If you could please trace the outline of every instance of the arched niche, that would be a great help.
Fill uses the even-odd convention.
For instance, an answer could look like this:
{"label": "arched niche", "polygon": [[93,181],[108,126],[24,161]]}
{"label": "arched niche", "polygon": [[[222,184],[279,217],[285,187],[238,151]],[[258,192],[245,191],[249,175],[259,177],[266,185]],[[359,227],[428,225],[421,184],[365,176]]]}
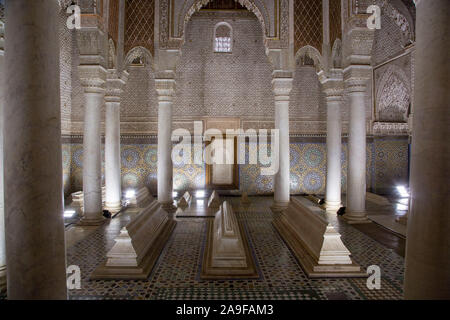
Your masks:
{"label": "arched niche", "polygon": [[376,96],[376,114],[375,116],[377,121],[386,122],[404,123],[407,122],[409,109],[411,101],[411,96],[410,81],[404,71],[397,66],[392,65],[383,73],[378,86]]}
{"label": "arched niche", "polygon": [[153,59],[152,55],[149,50],[143,47],[139,46],[132,48],[127,54],[125,58],[125,68],[127,69],[132,65],[142,65],[144,66],[149,65],[152,69],[153,71]]}
{"label": "arched niche", "polygon": [[308,45],[301,48],[297,51],[295,55],[295,59],[296,63],[297,63],[299,59],[304,61],[308,64],[310,64],[311,63],[307,61],[312,61],[317,73],[321,72],[319,71],[324,71],[324,67],[323,58],[319,51],[315,48],[309,45]]}

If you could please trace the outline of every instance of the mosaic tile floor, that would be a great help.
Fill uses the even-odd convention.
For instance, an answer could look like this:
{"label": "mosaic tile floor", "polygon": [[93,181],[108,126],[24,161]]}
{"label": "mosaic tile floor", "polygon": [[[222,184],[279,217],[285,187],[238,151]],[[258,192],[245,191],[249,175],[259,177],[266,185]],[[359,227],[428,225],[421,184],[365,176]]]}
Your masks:
{"label": "mosaic tile floor", "polygon": [[354,228],[333,218],[332,222],[342,234],[342,239],[353,254],[354,260],[365,268],[374,264],[380,266],[382,274],[381,290],[368,290],[365,279],[308,279],[290,251],[271,224],[273,216],[269,208],[272,201],[270,197],[251,197],[252,205],[246,209],[239,205],[239,198],[227,198],[231,202],[239,220],[243,224],[248,236],[260,275],[259,279],[233,281],[229,280],[207,281],[199,279],[203,249],[206,238],[206,218],[178,218],[178,224],[147,281],[88,281],[89,274],[103,261],[106,253],[114,243],[114,238],[129,220],[131,215],[123,214],[76,243],[67,249],[67,265],[75,264],[80,266],[82,274],[81,290],[71,290],[69,294],[71,299],[298,299],[302,300],[319,299],[402,299],[403,265],[403,258]]}

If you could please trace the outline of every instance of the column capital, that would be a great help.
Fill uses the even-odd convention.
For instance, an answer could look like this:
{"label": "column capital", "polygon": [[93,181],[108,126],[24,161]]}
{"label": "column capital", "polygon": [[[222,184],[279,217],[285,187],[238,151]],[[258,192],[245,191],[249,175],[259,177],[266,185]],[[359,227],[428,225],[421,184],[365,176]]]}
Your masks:
{"label": "column capital", "polygon": [[334,101],[338,102],[342,101],[344,91],[344,87],[342,82],[341,85],[334,87],[324,89],[324,92],[326,96],[325,98],[327,102],[334,102]]}
{"label": "column capital", "polygon": [[106,69],[99,65],[79,65],[78,68],[79,76],[81,84],[84,89],[85,93],[105,93],[105,86],[107,71]]}
{"label": "column capital", "polygon": [[318,74],[320,82],[321,82],[323,90],[326,96],[326,100],[331,102],[332,101],[341,101],[342,99],[344,88],[343,73],[343,69],[330,69],[326,74],[322,71]]}
{"label": "column capital", "polygon": [[175,93],[176,86],[176,82],[175,79],[160,78],[156,78],[158,79],[155,79],[155,88],[157,92],[158,96],[158,101],[166,101],[171,102]]}
{"label": "column capital", "polygon": [[293,83],[293,78],[291,77],[274,77],[272,80],[272,88],[275,95],[275,101],[289,101],[289,96],[292,89]]}
{"label": "column capital", "polygon": [[106,83],[105,102],[120,102],[121,96],[122,93],[128,79],[129,73],[126,71],[124,71],[119,75],[115,69],[108,69],[106,79]]}
{"label": "column capital", "polygon": [[359,93],[357,92],[364,93],[366,90],[368,81],[371,77],[372,67],[367,65],[351,65],[344,69],[344,77],[345,87],[348,92],[353,93]]}

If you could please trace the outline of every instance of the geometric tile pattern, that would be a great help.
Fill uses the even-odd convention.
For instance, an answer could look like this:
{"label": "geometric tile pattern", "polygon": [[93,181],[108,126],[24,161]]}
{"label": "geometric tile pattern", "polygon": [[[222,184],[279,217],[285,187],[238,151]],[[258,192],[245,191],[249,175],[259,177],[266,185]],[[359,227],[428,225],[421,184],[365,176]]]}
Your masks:
{"label": "geometric tile pattern", "polygon": [[381,138],[375,140],[375,192],[381,193],[385,193],[391,190],[393,186],[401,184],[408,185],[408,163],[409,161],[408,140],[404,138]]}
{"label": "geometric tile pattern", "polygon": [[[388,193],[393,185],[400,183],[408,184],[408,141],[404,138],[377,138],[367,142],[366,159],[366,184],[368,189],[378,193]],[[290,194],[324,194],[326,185],[326,142],[292,142],[290,146]],[[157,144],[127,143],[121,143],[122,189],[146,186],[150,189],[151,193],[156,194],[157,186]],[[82,177],[83,145],[78,143],[63,144],[62,149],[64,186],[66,196],[71,193],[82,189]],[[274,176],[264,176],[260,174],[260,167],[265,164],[249,164],[249,143],[246,143],[246,164],[239,165],[239,178],[240,190],[245,191],[252,195],[264,195],[273,194],[274,186]],[[173,184],[174,190],[192,190],[204,188],[206,180],[206,169],[204,164],[194,164],[184,163],[183,157],[176,157],[173,164]],[[341,164],[341,187],[344,193],[346,189],[348,159],[348,145],[345,141],[342,145]],[[102,176],[104,176],[104,145],[102,145]],[[270,146],[267,154],[270,158]]]}
{"label": "geometric tile pattern", "polygon": [[322,52],[323,31],[322,8],[322,0],[294,0],[294,52],[306,45],[310,45],[314,47],[320,52]]}
{"label": "geometric tile pattern", "polygon": [[168,241],[148,279],[131,281],[101,280],[89,280],[89,275],[104,259],[106,253],[114,245],[114,239],[122,228],[131,218],[126,212],[111,220],[97,230],[67,249],[67,263],[78,265],[81,270],[81,289],[68,291],[70,299],[134,299],[138,300],[179,299],[190,299],[194,300],[213,299],[241,300],[254,299],[318,300],[323,299],[348,299],[355,300],[378,299],[402,299],[403,293],[402,287],[405,259],[354,228],[331,216],[331,222],[340,232],[344,243],[352,253],[352,258],[365,269],[370,265],[378,265],[381,269],[381,290],[367,290],[365,279],[308,279],[296,259],[271,224],[273,217],[269,207],[273,200],[268,197],[251,198],[252,204],[248,207],[244,208],[239,205],[239,198],[224,198],[231,202],[238,219],[243,226],[248,238],[250,249],[254,257],[259,275],[258,279],[238,280],[200,280],[200,273],[206,238],[207,219],[189,218],[179,218],[177,225]]}
{"label": "geometric tile pattern", "polygon": [[[157,144],[121,144],[121,166],[122,188],[124,190],[128,188],[137,188],[143,186],[147,186],[152,194],[156,194],[157,188]],[[63,158],[63,166],[64,188],[66,197],[73,192],[82,190],[83,160],[83,144],[63,144],[62,150]],[[196,189],[203,188],[205,184],[205,170],[204,165],[186,164],[179,162],[175,162],[173,171],[174,189],[177,190]],[[104,145],[102,145],[102,179],[104,184]]]}
{"label": "geometric tile pattern", "polygon": [[[324,194],[326,185],[326,143],[314,142],[296,143],[290,143],[290,194]],[[267,195],[274,193],[274,178],[271,176],[266,176],[260,175],[260,165],[248,164],[248,145],[247,147],[247,164],[240,165],[240,182],[241,190],[247,192],[252,195]],[[374,144],[368,142],[366,153],[366,165],[367,169],[366,176],[366,183],[369,189],[373,188],[374,174]],[[341,168],[341,175],[342,179],[341,187],[344,193],[346,188],[347,166],[347,143],[342,143]]]}

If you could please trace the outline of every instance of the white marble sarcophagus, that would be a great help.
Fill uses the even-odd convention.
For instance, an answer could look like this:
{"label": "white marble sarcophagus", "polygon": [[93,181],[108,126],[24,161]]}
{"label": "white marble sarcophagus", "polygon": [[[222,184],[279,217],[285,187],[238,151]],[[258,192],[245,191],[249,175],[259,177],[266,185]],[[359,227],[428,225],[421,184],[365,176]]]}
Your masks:
{"label": "white marble sarcophagus", "polygon": [[325,213],[306,199],[302,199],[292,198],[290,202],[289,207],[273,220],[273,224],[292,251],[309,277],[363,277],[368,275],[358,265],[354,263],[350,257],[351,253],[342,242],[341,236],[328,221]]}
{"label": "white marble sarcophagus", "polygon": [[158,201],[154,201],[132,219],[125,227],[121,229],[120,234],[115,239],[115,243],[106,256],[106,261],[97,268],[91,276],[92,279],[147,279],[151,271],[175,226],[176,222],[168,217],[168,213],[162,209]]}
{"label": "white marble sarcophagus", "polygon": [[203,260],[201,278],[206,279],[225,279],[254,278],[258,277],[252,255],[251,255],[244,229],[240,225],[229,203],[225,201],[220,207],[213,221],[208,221],[208,227],[207,242]]}

